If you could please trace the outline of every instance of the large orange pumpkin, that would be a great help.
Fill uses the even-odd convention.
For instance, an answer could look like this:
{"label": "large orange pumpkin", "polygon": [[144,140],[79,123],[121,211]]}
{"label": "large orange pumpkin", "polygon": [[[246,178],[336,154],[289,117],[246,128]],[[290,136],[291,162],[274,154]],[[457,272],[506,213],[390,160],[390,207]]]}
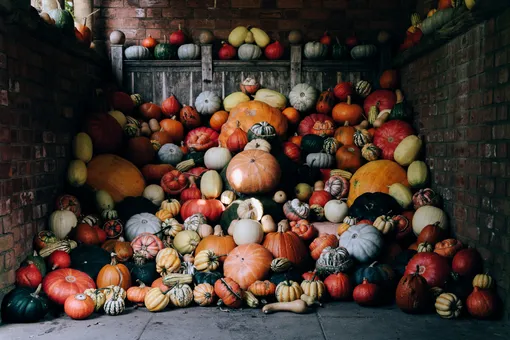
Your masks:
{"label": "large orange pumpkin", "polygon": [[111,263],[106,265],[100,270],[96,279],[96,283],[98,288],[104,288],[112,285],[117,286],[121,286],[126,291],[131,285],[131,276],[129,270],[126,266],[122,264],[118,264],[115,256],[112,256]]}
{"label": "large orange pumpkin", "polygon": [[224,275],[231,278],[237,282],[242,289],[246,289],[254,282],[262,279],[269,273],[271,264],[273,257],[271,253],[265,248],[258,244],[252,243],[250,244],[240,245],[231,251],[224,263]]}
{"label": "large orange pumpkin", "polygon": [[222,126],[227,122],[229,115],[230,114],[226,111],[221,110],[223,111],[218,111],[213,114],[210,119],[209,124],[211,128],[217,131],[220,131]]}
{"label": "large orange pumpkin", "polygon": [[282,257],[286,258],[295,265],[300,265],[304,263],[308,256],[308,249],[299,236],[295,233],[289,230],[288,224],[284,223],[280,223],[278,226],[278,231],[269,233],[265,237],[264,241],[262,245],[270,251],[275,258]]}
{"label": "large orange pumpkin", "polygon": [[265,121],[275,128],[277,135],[281,137],[285,135],[288,126],[287,119],[278,109],[274,108],[267,104],[259,101],[252,101],[248,102],[245,102],[238,105],[230,111],[229,117],[226,123],[222,127],[219,142],[222,147],[226,146],[227,140],[228,138],[238,126],[238,121],[240,122],[240,126],[244,131],[248,131],[255,123]]}
{"label": "large orange pumpkin", "polygon": [[353,126],[349,126],[349,122],[345,122],[344,126],[339,127],[335,132],[334,137],[341,145],[353,145],[354,143],[354,137],[355,129]]}
{"label": "large orange pumpkin", "polygon": [[347,102],[343,102],[336,104],[333,108],[332,113],[332,117],[335,122],[341,124],[347,122],[351,125],[355,125],[361,122],[363,118],[363,111],[362,107],[356,104],[351,103],[351,97],[348,95]]}
{"label": "large orange pumpkin", "polygon": [[232,236],[228,235],[224,235],[221,226],[217,225],[214,229],[214,234],[206,237],[200,242],[195,250],[195,254],[201,253],[200,251],[209,249],[213,251],[217,255],[226,255],[219,258],[220,263],[225,261],[226,257],[236,246]]}
{"label": "large orange pumpkin", "polygon": [[174,142],[174,143],[178,143],[184,140],[184,127],[182,123],[178,121],[175,117],[174,117],[170,119],[164,119],[160,121],[160,126],[162,130],[167,132],[171,135]]}
{"label": "large orange pumpkin", "polygon": [[87,185],[97,190],[105,190],[111,195],[115,202],[119,202],[128,196],[141,196],[145,187],[145,181],[141,173],[136,166],[132,163],[118,156],[109,154],[95,156],[87,165]]}
{"label": "large orange pumpkin", "polygon": [[114,117],[105,113],[99,113],[88,116],[83,128],[83,131],[89,135],[92,141],[95,154],[108,153],[113,153],[119,150],[122,145],[123,137],[123,129]]}
{"label": "large orange pumpkin", "polygon": [[360,168],[362,159],[360,149],[355,145],[344,145],[337,150],[336,154],[336,158],[337,168],[348,171],[353,173]]}
{"label": "large orange pumpkin", "polygon": [[154,159],[155,155],[155,151],[148,137],[135,137],[128,140],[125,152],[126,159],[130,161],[135,165],[139,167],[143,166],[149,163]]}
{"label": "large orange pumpkin", "polygon": [[350,180],[350,189],[347,204],[350,206],[359,195],[369,192],[378,192],[389,193],[389,186],[395,183],[400,183],[409,187],[406,171],[399,165],[393,161],[385,160],[378,160],[369,162],[358,169],[354,174]]}
{"label": "large orange pumpkin", "polygon": [[281,173],[279,164],[275,158],[270,153],[263,151],[254,149],[244,151],[233,157],[227,168],[226,176],[229,183],[235,191],[245,194],[252,194],[271,192],[279,183]]}

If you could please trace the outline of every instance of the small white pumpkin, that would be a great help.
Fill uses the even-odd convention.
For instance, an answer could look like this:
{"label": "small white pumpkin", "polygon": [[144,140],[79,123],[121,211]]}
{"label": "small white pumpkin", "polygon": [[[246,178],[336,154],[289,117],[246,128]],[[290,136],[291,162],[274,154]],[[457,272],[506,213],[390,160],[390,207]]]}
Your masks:
{"label": "small white pumpkin", "polygon": [[219,147],[212,147],[206,151],[204,157],[204,161],[205,165],[208,169],[220,171],[229,163],[232,157],[231,153],[227,148]]}
{"label": "small white pumpkin", "polygon": [[317,90],[309,84],[301,83],[294,86],[294,87],[289,94],[289,100],[292,107],[301,112],[306,112],[310,110],[315,107],[315,105],[318,95]]}
{"label": "small white pumpkin", "polygon": [[348,211],[348,207],[347,205],[344,201],[338,200],[329,200],[324,207],[324,211],[326,219],[330,222],[337,223],[338,223],[342,222],[347,215]]}
{"label": "small white pumpkin", "polygon": [[261,243],[263,239],[264,235],[261,223],[257,221],[249,219],[240,219],[235,223],[235,227],[233,233],[234,242],[238,245],[254,243]]}
{"label": "small white pumpkin", "polygon": [[158,157],[161,162],[162,163],[166,164],[170,164],[174,166],[178,164],[182,160],[183,156],[183,153],[179,146],[176,145],[172,143],[169,143],[162,145],[158,152]]}
{"label": "small white pumpkin", "polygon": [[150,57],[150,50],[142,46],[131,46],[126,49],[124,53],[127,60],[142,60],[149,59]]}
{"label": "small white pumpkin", "polygon": [[180,60],[193,60],[197,59],[200,55],[200,46],[199,46],[195,44],[184,44],[179,47],[177,53]]}
{"label": "small white pumpkin", "polygon": [[412,224],[415,235],[419,235],[422,230],[425,226],[437,223],[440,228],[447,230],[448,228],[448,220],[446,215],[442,209],[432,206],[423,206],[417,209],[413,217]]}
{"label": "small white pumpkin", "polygon": [[96,202],[96,206],[99,212],[100,211],[101,211],[114,208],[114,201],[110,194],[105,190],[98,190],[95,195]]}
{"label": "small white pumpkin", "polygon": [[244,151],[249,150],[259,150],[264,151],[269,153],[271,150],[271,145],[267,140],[260,138],[256,138],[258,139],[254,139],[247,143],[244,149]]}
{"label": "small white pumpkin", "polygon": [[271,106],[280,110],[283,110],[287,105],[287,100],[285,96],[279,92],[268,89],[261,89],[256,92],[254,99],[255,100],[263,102]]}
{"label": "small white pumpkin", "polygon": [[216,112],[221,108],[222,102],[221,98],[215,93],[211,91],[204,91],[198,95],[195,101],[195,107],[197,111],[201,114],[206,115],[211,115]]}
{"label": "small white pumpkin", "polygon": [[238,56],[240,60],[254,60],[258,59],[262,55],[262,51],[261,48],[254,44],[244,44],[239,47],[238,52]]}
{"label": "small white pumpkin", "polygon": [[203,174],[200,183],[200,189],[204,197],[208,199],[215,199],[221,195],[223,187],[223,183],[221,177],[217,171],[213,170],[209,170]]}
{"label": "small white pumpkin", "polygon": [[155,215],[148,213],[140,213],[132,216],[126,223],[124,229],[124,233],[127,241],[131,241],[139,235],[145,232],[153,234],[159,232],[161,229],[161,222]]}
{"label": "small white pumpkin", "polygon": [[404,185],[400,183],[393,183],[389,188],[389,195],[393,197],[402,207],[402,208],[406,209],[411,205],[412,201],[412,193],[410,189]]}
{"label": "small white pumpkin", "polygon": [[314,60],[322,59],[326,57],[327,56],[328,46],[316,41],[313,42],[309,42],[305,44],[304,49],[304,54],[307,59]]}
{"label": "small white pumpkin", "polygon": [[165,194],[161,186],[155,184],[151,184],[146,187],[143,192],[143,197],[144,197],[151,201],[154,205],[159,206],[160,206],[163,201],[165,198]]}
{"label": "small white pumpkin", "polygon": [[49,228],[55,235],[59,239],[65,239],[69,234],[74,227],[76,227],[78,221],[76,216],[73,212],[66,210],[56,210],[50,215],[49,220]]}

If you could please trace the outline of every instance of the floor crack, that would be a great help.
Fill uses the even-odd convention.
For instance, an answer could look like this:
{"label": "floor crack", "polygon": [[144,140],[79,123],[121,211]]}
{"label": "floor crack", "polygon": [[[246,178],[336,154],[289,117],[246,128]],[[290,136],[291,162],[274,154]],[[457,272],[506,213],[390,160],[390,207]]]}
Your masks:
{"label": "floor crack", "polygon": [[320,316],[318,312],[316,312],[316,315],[319,325],[321,329],[322,334],[324,339],[327,340],[327,337],[323,326],[321,320]]}
{"label": "floor crack", "polygon": [[140,339],[142,336],[145,330],[151,321],[153,317],[153,315],[151,315],[149,319],[147,321],[145,325],[136,339],[136,340],[140,340]]}

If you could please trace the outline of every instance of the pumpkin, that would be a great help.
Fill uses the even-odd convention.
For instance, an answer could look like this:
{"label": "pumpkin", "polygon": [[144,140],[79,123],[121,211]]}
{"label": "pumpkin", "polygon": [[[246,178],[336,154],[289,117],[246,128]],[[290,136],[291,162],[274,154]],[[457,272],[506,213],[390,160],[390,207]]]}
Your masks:
{"label": "pumpkin", "polygon": [[320,191],[314,191],[311,196],[309,200],[309,202],[310,206],[314,205],[318,205],[322,207],[324,207],[333,197],[328,191],[322,190],[318,190]]}
{"label": "pumpkin", "polygon": [[99,272],[96,281],[98,288],[104,288],[110,286],[117,286],[121,287],[126,291],[131,285],[131,276],[129,270],[126,266],[122,264],[118,264],[114,253],[112,253],[111,262],[103,267]]}
{"label": "pumpkin", "polygon": [[317,90],[309,84],[302,83],[295,85],[292,89],[289,94],[289,101],[292,107],[293,107],[300,112],[306,112],[311,110],[314,106],[318,96]]}
{"label": "pumpkin", "polygon": [[406,275],[399,281],[396,291],[396,304],[401,310],[407,313],[419,313],[424,311],[427,309],[430,297],[428,282],[417,272]]}
{"label": "pumpkin", "polygon": [[333,166],[334,160],[334,156],[326,153],[320,152],[322,153],[309,153],[306,157],[306,164],[307,164],[311,167],[321,169],[326,168],[330,168]]}
{"label": "pumpkin", "polygon": [[169,293],[169,289],[162,290],[158,287],[154,287],[149,290],[146,294],[144,300],[144,304],[147,309],[152,312],[157,312],[161,311],[166,308],[170,301],[169,296],[165,293]]}
{"label": "pumpkin", "polygon": [[216,295],[214,291],[214,287],[211,284],[207,283],[203,283],[196,285],[193,291],[194,302],[200,306],[207,306],[211,305],[214,301],[216,297]]}
{"label": "pumpkin", "polygon": [[178,170],[172,170],[164,174],[161,180],[160,184],[164,191],[169,194],[174,195],[181,193],[189,184],[187,177],[183,173]]}
{"label": "pumpkin", "polygon": [[362,283],[354,288],[353,293],[353,298],[355,302],[362,306],[372,306],[376,305],[379,301],[381,294],[381,290],[379,286],[373,283],[369,283],[365,278]]}
{"label": "pumpkin", "polygon": [[222,126],[227,122],[229,115],[230,114],[226,111],[216,111],[211,117],[209,121],[209,126],[213,129],[217,131],[220,131]]}
{"label": "pumpkin", "polygon": [[127,60],[145,60],[150,58],[150,51],[148,48],[141,46],[129,46],[124,52],[124,54]]}
{"label": "pumpkin", "polygon": [[211,128],[203,127],[199,127],[194,129],[188,133],[185,139],[185,144],[187,147],[196,151],[205,151],[210,148],[214,147],[218,145],[218,133]]}
{"label": "pumpkin", "polygon": [[360,262],[367,262],[377,257],[380,253],[382,249],[383,240],[380,232],[372,226],[367,224],[360,224],[349,227],[349,229],[340,236],[339,242],[340,246],[345,247],[351,256]]}
{"label": "pumpkin", "polygon": [[470,278],[475,276],[477,273],[481,272],[483,265],[483,261],[479,253],[476,249],[472,248],[464,249],[457,252],[453,258],[452,263],[452,270],[461,276]]}
{"label": "pumpkin", "polygon": [[435,308],[437,313],[443,318],[449,319],[456,318],[460,315],[463,307],[462,301],[455,295],[451,293],[442,293],[436,298],[435,303]]}
{"label": "pumpkin", "polygon": [[396,70],[384,70],[379,79],[379,83],[381,88],[384,89],[393,89],[397,88],[399,80],[399,78]]}
{"label": "pumpkin", "polygon": [[34,236],[33,246],[34,244],[34,250],[40,251],[38,250],[40,250],[49,244],[57,242],[58,240],[54,233],[48,230],[44,230],[39,232]]}
{"label": "pumpkin", "polygon": [[36,322],[42,319],[47,313],[49,309],[49,304],[47,298],[40,294],[42,285],[39,285],[35,290],[25,287],[16,287],[3,297],[1,308],[1,318],[4,323],[25,323]]}
{"label": "pumpkin", "polygon": [[200,114],[207,115],[211,115],[218,111],[221,107],[222,102],[219,96],[213,92],[209,91],[205,91],[200,93],[195,100],[195,105],[196,109]]}
{"label": "pumpkin", "polygon": [[305,44],[304,49],[304,54],[307,59],[314,60],[318,60],[323,59],[327,56],[328,46],[320,43],[321,42],[315,41],[313,42],[309,42]]}
{"label": "pumpkin", "polygon": [[372,89],[372,88],[369,82],[365,80],[361,80],[357,82],[355,86],[355,91],[357,95],[363,98],[365,98],[371,93]]}
{"label": "pumpkin", "polygon": [[164,247],[163,243],[157,236],[150,233],[141,233],[132,240],[131,245],[134,253],[140,253],[148,260],[155,258],[159,251],[163,249]]}
{"label": "pumpkin", "polygon": [[207,221],[203,214],[199,213],[192,215],[185,220],[184,221],[184,228],[185,230],[189,230],[198,231],[199,226],[203,224],[207,223]]}
{"label": "pumpkin", "polygon": [[397,98],[395,92],[389,90],[381,89],[373,92],[366,98],[365,98],[363,106],[364,112],[368,113],[371,107],[375,106],[381,111],[387,110],[391,110],[395,106]]}
{"label": "pumpkin", "polygon": [[230,152],[235,153],[242,151],[248,143],[248,136],[246,132],[244,131],[239,127],[234,130],[234,132],[228,137],[227,142],[227,147]]}
{"label": "pumpkin", "polygon": [[218,54],[218,58],[221,60],[229,60],[235,58],[237,52],[236,48],[229,44],[225,42],[222,42],[222,47],[219,49]]}
{"label": "pumpkin", "polygon": [[[345,248],[341,247],[328,246],[323,248],[316,263],[316,270],[319,275],[327,275],[339,272],[346,272],[353,266],[353,262],[348,252]],[[312,258],[316,253],[321,247],[316,247],[312,252]]]}
{"label": "pumpkin", "polygon": [[269,272],[273,257],[267,249],[260,245],[252,243],[241,245],[232,250],[227,257],[224,263],[224,275],[236,281],[242,289],[247,289],[252,283],[265,277]]}
{"label": "pumpkin", "polygon": [[492,317],[496,313],[498,305],[498,301],[497,297],[493,291],[489,290],[483,290],[475,286],[473,291],[466,300],[466,308],[469,314],[474,317],[478,319],[487,319]]}
{"label": "pumpkin", "polygon": [[[199,58],[200,54],[200,46],[193,44],[189,43],[191,44],[186,44],[179,46],[177,53],[179,59],[182,60],[194,60]],[[172,38],[170,38],[170,42],[172,43]]]}
{"label": "pumpkin", "polygon": [[423,228],[418,236],[417,241],[419,243],[426,242],[431,244],[434,245],[439,242],[443,240],[446,236],[446,234],[445,230],[440,227],[436,222],[435,224],[431,224],[426,226]]}
{"label": "pumpkin", "polygon": [[[407,137],[414,134],[414,132],[411,126],[407,123],[403,121],[397,120],[393,120],[383,124],[380,128],[377,129],[374,135],[373,142],[376,146],[382,149],[382,155],[384,159],[393,160],[394,158],[394,153],[399,144]],[[403,162],[407,165],[411,163],[414,159],[412,159],[409,163]]]}
{"label": "pumpkin", "polygon": [[487,274],[477,274],[473,279],[472,284],[473,288],[477,287],[481,289],[491,289],[493,285],[493,280],[491,276]]}
{"label": "pumpkin", "polygon": [[433,252],[434,250],[434,246],[431,244],[427,242],[422,242],[424,243],[419,243],[416,249],[418,253],[425,252]]}
{"label": "pumpkin", "polygon": [[352,126],[349,126],[349,124],[347,121],[344,125],[338,128],[337,129],[334,134],[334,138],[342,145],[353,145],[354,143],[354,134],[356,129]]}
{"label": "pumpkin", "polygon": [[50,300],[58,304],[63,305],[68,296],[80,293],[90,288],[94,288],[97,286],[92,279],[86,274],[80,271],[73,269],[67,268],[65,269],[58,269],[47,274],[43,280],[42,285],[43,290],[48,296]]}
{"label": "pumpkin", "polygon": [[362,121],[363,113],[363,109],[359,105],[351,103],[351,98],[349,95],[347,98],[347,102],[343,103],[339,103],[334,106],[332,112],[332,116],[334,121],[339,124],[344,124],[347,122],[351,125],[355,125]]}
{"label": "pumpkin", "polygon": [[238,245],[254,243],[261,243],[264,236],[261,224],[257,221],[250,219],[241,219],[235,222],[235,227],[233,233],[233,237],[236,244]]}
{"label": "pumpkin", "polygon": [[[340,176],[337,176],[333,175],[326,181],[324,190],[336,199],[339,199],[343,198],[348,195],[347,194],[349,189],[349,185],[348,181],[344,178]],[[310,199],[310,203],[313,204],[311,201]],[[323,206],[325,205],[324,203]]]}
{"label": "pumpkin", "polygon": [[196,253],[193,264],[197,270],[202,271],[212,271],[216,270],[219,266],[219,257],[211,250],[207,249]]}
{"label": "pumpkin", "polygon": [[353,287],[350,278],[346,274],[342,273],[335,273],[330,275],[324,280],[324,284],[329,295],[333,300],[347,300],[351,298],[352,294]]}
{"label": "pumpkin", "polygon": [[336,42],[332,46],[332,58],[335,60],[340,60],[345,59],[348,55],[348,47],[345,45],[340,43],[340,42],[337,37]]}
{"label": "pumpkin", "polygon": [[312,298],[316,301],[318,301],[322,300],[325,295],[326,291],[326,290],[325,286],[323,282],[314,278],[310,279],[312,280],[303,280],[301,283],[301,287],[304,294],[311,297]]}
{"label": "pumpkin", "polygon": [[323,143],[323,147],[322,151],[328,154],[335,155],[338,149],[341,145],[340,144],[335,138],[331,137],[327,138],[326,138]]}
{"label": "pumpkin", "polygon": [[76,216],[73,212],[66,210],[56,210],[50,215],[48,224],[50,229],[58,239],[62,239],[66,238],[73,228],[75,228],[77,224],[77,220]]}
{"label": "pumpkin", "polygon": [[[213,147],[207,150],[204,156],[204,161],[205,165],[208,169],[220,171],[228,164],[232,158],[232,156],[228,148],[220,147]],[[204,176],[205,174],[201,175]]]}
{"label": "pumpkin", "polygon": [[68,210],[72,212],[78,217],[81,215],[81,206],[78,200],[75,196],[66,194],[64,195],[60,195],[57,199],[55,205],[55,209],[58,210]]}
{"label": "pumpkin", "polygon": [[419,235],[420,233],[427,225],[436,224],[442,229],[447,230],[448,228],[448,221],[446,215],[443,210],[432,206],[422,206],[416,211],[413,217],[412,224],[415,235]]}
{"label": "pumpkin", "polygon": [[[424,35],[428,35],[433,33],[442,27],[452,19],[455,10],[452,8],[445,8],[438,11],[432,12],[432,10],[428,12],[433,14],[424,19],[420,27]],[[441,0],[443,4],[447,4],[447,6],[452,7],[452,1]]]}
{"label": "pumpkin", "polygon": [[326,219],[330,222],[336,223],[340,223],[347,215],[348,208],[344,201],[338,200],[329,200],[324,207],[324,214]]}
{"label": "pumpkin", "polygon": [[188,284],[177,284],[172,288],[170,289],[169,293],[169,298],[171,303],[176,307],[180,308],[187,307],[193,300],[193,291]]}
{"label": "pumpkin", "polygon": [[237,53],[240,60],[255,60],[260,58],[262,54],[262,51],[260,47],[256,45],[252,44],[242,44],[238,49]]}
{"label": "pumpkin", "polygon": [[229,307],[233,308],[237,308],[241,307],[242,303],[242,290],[237,282],[227,276],[226,278],[221,278],[216,281],[214,285],[214,290],[217,296],[221,299],[221,303]]}
{"label": "pumpkin", "polygon": [[390,216],[385,215],[381,215],[373,222],[373,226],[377,229],[384,235],[385,235],[394,231],[396,225],[396,221]]}
{"label": "pumpkin", "polygon": [[129,288],[126,292],[126,296],[127,300],[139,306],[143,306],[146,294],[151,290],[151,287],[146,286],[143,282],[137,280],[139,286],[134,286]]}
{"label": "pumpkin", "polygon": [[88,317],[93,313],[95,308],[95,304],[92,298],[86,294],[80,293],[81,294],[70,295],[66,300],[64,304],[64,310],[67,315],[73,319],[78,320],[86,319]]}
{"label": "pumpkin", "polygon": [[363,158],[368,161],[374,161],[379,159],[381,154],[381,149],[371,143],[366,143],[362,148],[361,153]]}
{"label": "pumpkin", "polygon": [[[113,153],[119,150],[122,145],[123,133],[122,128],[115,118],[108,114],[93,114],[88,116],[84,124],[83,131],[92,139],[94,154]],[[132,103],[131,99],[128,100],[133,104]]]}
{"label": "pumpkin", "polygon": [[323,250],[328,247],[332,248],[336,248],[338,245],[338,240],[336,236],[332,234],[324,234],[314,239],[310,245],[309,244],[310,253],[313,259],[317,261],[319,258]]}
{"label": "pumpkin", "polygon": [[260,281],[262,280],[258,280],[254,282],[248,287],[248,291],[255,295],[257,297],[268,297],[274,294],[276,289],[276,285],[270,281],[268,280]]}
{"label": "pumpkin", "polygon": [[207,199],[209,200],[201,199],[193,199],[185,202],[182,206],[180,212],[181,218],[184,220],[195,213],[199,213],[203,214],[206,218],[208,222],[213,223],[217,222],[220,218],[222,213],[225,209],[223,205],[219,200],[213,199]]}
{"label": "pumpkin", "polygon": [[462,243],[456,239],[450,238],[437,243],[436,244],[434,250],[434,252],[444,257],[451,258],[453,258],[458,251],[463,247]]}
{"label": "pumpkin", "polygon": [[163,276],[175,272],[180,268],[181,264],[179,257],[179,255],[175,249],[171,248],[164,248],[159,251],[156,257],[156,269],[159,274]]}
{"label": "pumpkin", "polygon": [[356,60],[360,60],[369,59],[373,57],[377,52],[377,48],[376,46],[371,44],[366,44],[368,45],[359,45],[352,48],[350,53],[352,58]]}
{"label": "pumpkin", "polygon": [[42,275],[38,268],[33,262],[29,261],[25,266],[21,267],[16,271],[15,276],[15,282],[17,286],[22,287],[26,287],[36,289],[42,281]]}
{"label": "pumpkin", "polygon": [[321,136],[332,136],[334,133],[334,123],[332,119],[328,116],[324,114],[312,114],[307,116],[300,122],[297,130],[298,134],[303,136],[309,134],[313,134]]}
{"label": "pumpkin", "polygon": [[[350,180],[350,186],[347,204],[351,206],[359,195],[371,192],[389,193],[389,186],[395,183],[400,183],[406,186],[408,185],[406,173],[399,165],[394,162],[386,160],[376,160],[368,163],[359,168]],[[383,214],[388,212],[386,210]]]}
{"label": "pumpkin", "polygon": [[330,90],[332,89],[328,89],[328,90],[321,92],[317,101],[316,106],[316,112],[320,114],[324,114],[326,115],[330,114],[332,110],[335,103],[335,97],[333,91]]}
{"label": "pumpkin", "polygon": [[421,189],[416,192],[412,197],[414,209],[417,210],[421,207],[426,206],[432,206],[437,207],[440,205],[441,201],[441,197],[433,190],[429,188],[424,188],[426,189]]}
{"label": "pumpkin", "polygon": [[290,280],[285,280],[278,284],[275,291],[275,295],[278,302],[290,302],[299,299],[303,293],[303,289],[301,287],[297,282]]}
{"label": "pumpkin", "polygon": [[200,242],[200,237],[197,232],[190,230],[183,230],[174,237],[173,246],[181,255],[192,253]]}
{"label": "pumpkin", "polygon": [[311,223],[306,220],[302,219],[304,220],[294,221],[290,223],[290,224],[292,228],[291,231],[298,235],[302,240],[307,241],[311,240],[316,237],[317,233],[317,229]]}
{"label": "pumpkin", "polygon": [[288,219],[292,221],[296,221],[308,218],[310,211],[308,204],[300,201],[297,198],[290,201],[288,201],[284,204],[283,209],[285,215]]}
{"label": "pumpkin", "polygon": [[140,171],[130,162],[115,155],[108,154],[95,156],[87,165],[87,185],[96,190],[104,190],[108,192],[116,203],[122,201],[125,197],[132,196],[141,196],[145,187],[145,181]]}
{"label": "pumpkin", "polygon": [[160,220],[155,216],[151,214],[147,213],[141,213],[132,216],[126,223],[125,228],[125,233],[127,241],[132,241],[139,235],[145,232],[151,233],[155,233],[159,232],[161,224]]}
{"label": "pumpkin", "polygon": [[416,272],[425,278],[430,287],[444,287],[449,276],[450,270],[447,260],[435,253],[422,252],[413,256],[406,266],[405,275],[411,274]]}
{"label": "pumpkin", "polygon": [[169,143],[161,146],[161,147],[158,151],[158,157],[161,162],[161,163],[168,164],[175,166],[176,165],[182,160],[183,156],[182,150],[176,145],[171,143]]}
{"label": "pumpkin", "polygon": [[199,114],[195,108],[190,106],[184,105],[181,109],[179,114],[180,118],[180,120],[184,126],[185,127],[190,130],[201,126],[201,118]]}
{"label": "pumpkin", "polygon": [[307,258],[307,254],[308,252],[305,245],[298,235],[289,229],[289,225],[286,223],[278,223],[278,231],[268,233],[265,237],[264,241],[262,245],[271,252],[272,255],[276,258],[285,258],[287,259],[296,266],[303,264]]}

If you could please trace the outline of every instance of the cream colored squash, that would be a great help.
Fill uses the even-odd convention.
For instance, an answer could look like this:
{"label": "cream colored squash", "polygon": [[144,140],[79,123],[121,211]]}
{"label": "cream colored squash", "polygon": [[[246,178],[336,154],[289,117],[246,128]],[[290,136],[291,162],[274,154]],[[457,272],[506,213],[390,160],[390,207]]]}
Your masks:
{"label": "cream colored squash", "polygon": [[110,194],[105,190],[98,190],[95,195],[96,202],[96,206],[99,211],[110,210],[114,209],[115,206],[114,201]]}
{"label": "cream colored squash", "polygon": [[263,239],[264,235],[263,229],[261,224],[257,221],[249,219],[241,219],[235,223],[235,227],[233,233],[234,242],[238,245],[254,243],[261,243]]}
{"label": "cream colored squash", "polygon": [[165,198],[165,194],[164,191],[161,186],[154,184],[152,184],[147,186],[144,190],[142,195],[153,203],[154,205],[159,206],[161,205]]}
{"label": "cream colored squash", "polygon": [[200,183],[200,189],[204,197],[208,199],[215,199],[221,195],[223,187],[223,183],[221,177],[217,171],[213,170],[209,170],[203,174]]}
{"label": "cream colored squash", "polygon": [[246,27],[242,26],[237,26],[239,27],[234,28],[229,35],[228,40],[228,41],[232,46],[237,47],[244,43],[249,31]]}
{"label": "cream colored squash", "polygon": [[464,2],[467,8],[470,10],[475,6],[476,2],[475,0],[464,0]]}
{"label": "cream colored squash", "polygon": [[407,187],[400,183],[393,183],[389,188],[389,195],[393,197],[404,209],[408,208],[411,205],[412,201],[412,194],[411,190]]}
{"label": "cream colored squash", "polygon": [[279,92],[268,89],[261,89],[256,92],[254,99],[255,100],[263,102],[271,106],[280,110],[282,110],[286,107],[287,103],[287,100],[285,96]]}
{"label": "cream colored squash", "polygon": [[225,205],[227,206],[231,204],[237,198],[235,193],[234,192],[230,190],[227,190],[223,192],[220,197],[220,201]]}
{"label": "cream colored squash", "polygon": [[198,233],[194,231],[190,230],[184,230],[176,234],[173,241],[173,248],[182,255],[187,254],[191,254],[195,249],[199,243],[201,239]]}
{"label": "cream colored squash", "polygon": [[220,171],[229,163],[232,157],[231,153],[227,148],[219,147],[212,147],[206,151],[204,157],[204,161],[205,165],[208,169]]}
{"label": "cream colored squash", "polygon": [[80,132],[74,137],[73,142],[73,156],[77,159],[82,161],[87,164],[92,158],[93,154],[93,146],[92,141],[89,135],[83,132]]}
{"label": "cream colored squash", "polygon": [[127,119],[125,115],[120,111],[116,110],[112,110],[114,111],[109,111],[108,114],[117,120],[117,122],[121,125],[122,129],[127,123]]}
{"label": "cream colored squash", "polygon": [[331,200],[326,203],[326,204],[324,208],[324,212],[326,219],[330,222],[338,223],[342,222],[345,217],[346,217],[348,212],[348,208],[347,204],[343,201],[339,200]]}
{"label": "cream colored squash", "polygon": [[428,168],[425,162],[421,161],[413,161],[409,166],[407,172],[407,176],[409,184],[414,188],[420,188],[424,187],[428,180],[429,175]]}
{"label": "cream colored squash", "polygon": [[224,98],[223,103],[223,104],[225,111],[229,112],[235,107],[239,104],[241,103],[250,101],[250,99],[247,95],[242,92],[235,92],[231,94]]}
{"label": "cream colored squash", "polygon": [[422,140],[418,137],[414,135],[410,135],[402,140],[396,148],[394,153],[394,157],[396,162],[403,166],[407,166],[417,159],[421,149],[422,145]]}
{"label": "cream colored squash", "polygon": [[79,187],[83,186],[86,182],[87,178],[87,168],[85,163],[81,160],[73,160],[69,163],[68,172],[68,182],[71,186],[75,187]]}
{"label": "cream colored squash", "polygon": [[447,217],[445,213],[442,209],[436,207],[430,206],[423,206],[417,209],[413,217],[412,224],[415,235],[419,235],[422,230],[425,226],[437,223],[440,228],[447,230],[448,228],[448,221]]}
{"label": "cream colored squash", "polygon": [[57,238],[61,240],[66,238],[74,227],[76,227],[77,223],[77,219],[76,215],[72,212],[67,210],[56,210],[50,215],[49,220],[49,226],[50,230],[54,233]]}

